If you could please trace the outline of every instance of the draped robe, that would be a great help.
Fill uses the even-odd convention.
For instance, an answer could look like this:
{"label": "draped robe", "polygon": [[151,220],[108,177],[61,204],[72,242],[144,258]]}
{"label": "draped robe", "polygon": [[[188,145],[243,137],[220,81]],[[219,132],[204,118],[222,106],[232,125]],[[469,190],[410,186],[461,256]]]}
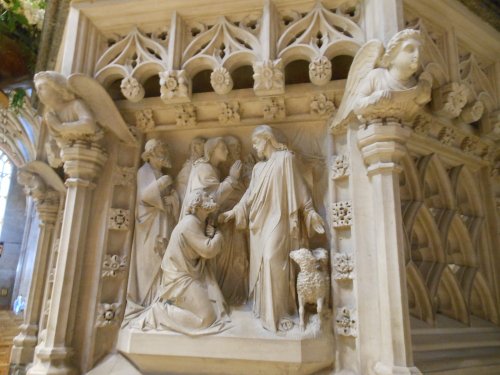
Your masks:
{"label": "draped robe", "polygon": [[264,328],[277,332],[281,319],[290,317],[296,314],[295,268],[289,256],[290,251],[307,245],[307,235],[304,226],[310,227],[311,215],[314,211],[310,194],[304,180],[295,164],[293,153],[287,150],[276,150],[268,160],[257,163],[253,169],[250,185],[241,200],[235,207],[235,223],[238,228],[248,227],[250,239],[249,293],[253,295],[253,312],[261,321]]}
{"label": "draped robe", "polygon": [[145,163],[137,172],[137,193],[135,223],[127,296],[128,304],[127,308],[129,311],[150,305],[156,296],[161,279],[160,264],[163,257],[154,250],[159,239],[169,240],[170,235],[176,223],[176,219],[173,215],[168,213],[164,205],[157,180],[161,175],[156,175],[149,163]]}

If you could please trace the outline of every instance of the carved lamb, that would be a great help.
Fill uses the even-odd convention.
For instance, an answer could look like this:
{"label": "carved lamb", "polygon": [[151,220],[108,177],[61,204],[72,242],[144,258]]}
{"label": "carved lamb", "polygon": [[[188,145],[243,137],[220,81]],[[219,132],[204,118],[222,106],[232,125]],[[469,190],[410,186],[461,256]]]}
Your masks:
{"label": "carved lamb", "polygon": [[300,266],[300,271],[297,277],[297,290],[299,302],[300,326],[301,330],[305,330],[304,317],[304,308],[306,304],[317,304],[317,312],[322,325],[322,312],[325,301],[327,302],[330,281],[328,269],[328,253],[325,249],[319,248],[313,251],[303,248],[291,252],[290,257]]}

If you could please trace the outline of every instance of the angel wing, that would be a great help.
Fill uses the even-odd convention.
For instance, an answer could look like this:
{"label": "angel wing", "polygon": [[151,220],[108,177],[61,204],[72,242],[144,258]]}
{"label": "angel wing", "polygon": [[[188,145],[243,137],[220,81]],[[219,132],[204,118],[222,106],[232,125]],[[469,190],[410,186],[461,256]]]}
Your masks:
{"label": "angel wing", "polygon": [[60,177],[57,174],[49,165],[40,161],[35,160],[23,166],[21,169],[34,173],[38,174],[44,181],[48,185],[55,190],[59,192],[64,194],[66,192],[66,188]]}
{"label": "angel wing", "polygon": [[71,90],[80,97],[88,104],[99,123],[104,127],[108,129],[116,135],[119,139],[128,144],[135,144],[136,140],[130,131],[113,101],[103,87],[94,79],[82,74],[72,74],[68,79],[68,84]]}
{"label": "angel wing", "polygon": [[367,76],[369,72],[375,68],[384,51],[384,47],[381,41],[377,40],[371,40],[363,45],[357,53],[350,68],[346,85],[343,97],[339,107],[330,124],[330,131],[335,132],[345,127],[352,118],[353,114],[353,107],[358,95],[358,87],[363,78]]}

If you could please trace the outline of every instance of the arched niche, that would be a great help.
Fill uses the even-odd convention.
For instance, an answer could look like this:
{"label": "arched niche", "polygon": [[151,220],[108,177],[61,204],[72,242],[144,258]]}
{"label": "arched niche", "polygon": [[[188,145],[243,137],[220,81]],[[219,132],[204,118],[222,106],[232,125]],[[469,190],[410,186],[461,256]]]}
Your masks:
{"label": "arched niche", "polygon": [[310,82],[309,75],[309,62],[306,60],[299,59],[301,60],[295,60],[288,63],[285,67],[285,84],[287,85],[291,84],[308,83]]}

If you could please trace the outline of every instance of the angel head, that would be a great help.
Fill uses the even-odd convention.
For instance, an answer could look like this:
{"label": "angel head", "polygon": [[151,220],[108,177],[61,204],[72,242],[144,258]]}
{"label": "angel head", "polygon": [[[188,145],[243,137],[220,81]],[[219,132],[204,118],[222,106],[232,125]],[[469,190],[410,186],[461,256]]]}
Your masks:
{"label": "angel head", "polygon": [[47,71],[38,73],[34,77],[34,83],[39,98],[42,103],[52,110],[58,110],[67,103],[75,99],[75,96],[68,86],[67,78],[63,75],[54,71]]}
{"label": "angel head", "polygon": [[154,138],[147,141],[145,145],[145,149],[142,155],[142,159],[146,162],[150,164],[154,169],[161,169],[162,167],[167,168],[171,168],[171,165],[169,151],[167,145],[159,139]]}
{"label": "angel head", "polygon": [[421,38],[420,31],[412,29],[406,29],[399,32],[390,39],[385,52],[381,59],[381,67],[385,68],[392,72],[395,72],[399,80],[407,80],[416,73],[419,67],[420,58]]}

